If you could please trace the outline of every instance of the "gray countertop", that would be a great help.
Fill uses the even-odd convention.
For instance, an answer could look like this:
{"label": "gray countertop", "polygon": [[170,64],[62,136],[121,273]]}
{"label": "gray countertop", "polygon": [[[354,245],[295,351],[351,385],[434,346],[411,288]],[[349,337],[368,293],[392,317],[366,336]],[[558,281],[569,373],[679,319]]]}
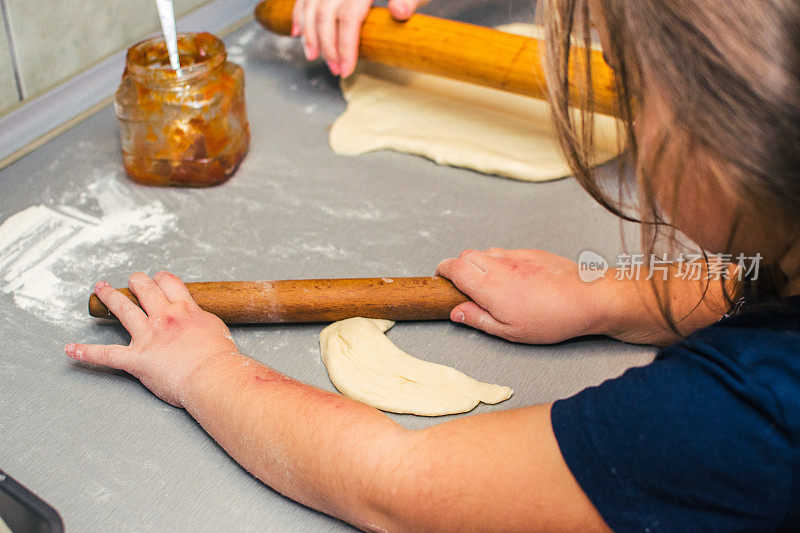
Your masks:
{"label": "gray countertop", "polygon": [[[126,333],[117,326],[95,323],[83,314],[93,281],[104,278],[119,286],[133,270],[172,270],[187,281],[430,275],[439,261],[468,247],[542,248],[574,259],[586,248],[610,258],[621,252],[620,225],[570,179],[538,184],[523,183],[435,165],[421,158],[384,151],[355,158],[335,156],[327,146],[328,127],[345,106],[335,83],[320,64],[306,65],[296,44],[266,34],[252,23],[226,38],[230,57],[245,67],[252,142],[249,154],[236,175],[223,186],[202,190],[148,188],[131,183],[123,173],[114,112],[106,108],[0,172],[0,222],[29,206],[41,204],[63,212],[71,207],[91,217],[108,238],[93,246],[88,240],[46,256],[34,279],[49,289],[35,302],[25,300],[0,278],[0,467],[49,502],[61,513],[68,531],[258,530],[263,531],[345,529],[349,526],[290,501],[260,483],[230,459],[187,414],[160,401],[129,376],[72,362],[62,352],[66,342],[125,343]],[[513,408],[562,398],[653,359],[653,349],[599,338],[579,339],[554,346],[519,346],[448,322],[398,324],[388,335],[401,348],[424,359],[451,365],[478,379],[511,386],[515,396],[498,406],[479,406],[474,412]],[[317,336],[322,325],[235,327],[232,331],[240,350],[290,376],[325,389],[334,390],[320,359]],[[132,237],[108,229],[115,208],[157,206],[158,216],[150,221],[150,235]],[[462,2],[459,17],[491,24],[509,21],[510,7],[487,13]],[[407,428],[420,428],[449,418],[392,416]]]}

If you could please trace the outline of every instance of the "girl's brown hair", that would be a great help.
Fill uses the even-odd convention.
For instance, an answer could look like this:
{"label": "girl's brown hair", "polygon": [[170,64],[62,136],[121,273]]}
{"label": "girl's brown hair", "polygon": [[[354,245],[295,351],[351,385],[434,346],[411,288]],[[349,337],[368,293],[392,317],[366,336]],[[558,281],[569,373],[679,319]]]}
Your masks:
{"label": "girl's brown hair", "polygon": [[[681,181],[687,180],[714,185],[713,190],[725,192],[736,211],[728,239],[732,242],[743,218],[763,220],[796,234],[800,209],[800,2],[794,0],[540,0],[538,14],[546,29],[545,65],[553,119],[564,154],[578,181],[601,204],[620,217],[642,223],[643,250],[648,258],[664,229],[674,243],[675,229],[669,223],[674,220]],[[578,98],[570,94],[569,86],[592,87],[590,1],[593,13],[603,23],[608,43],[602,54],[615,72],[616,112],[622,123],[620,142],[630,157],[620,159],[620,175],[626,175],[625,165],[635,162],[638,217],[632,217],[622,179],[616,193],[606,186],[591,167],[594,156],[592,137],[595,100],[590,89]],[[649,123],[657,116],[657,133],[649,138],[647,153],[641,154],[633,119],[647,111]],[[776,267],[772,276],[762,268],[758,282],[777,292],[785,281]],[[655,290],[660,309],[669,326],[678,331],[664,290]],[[670,183],[671,202],[656,203],[656,192],[665,183]]]}

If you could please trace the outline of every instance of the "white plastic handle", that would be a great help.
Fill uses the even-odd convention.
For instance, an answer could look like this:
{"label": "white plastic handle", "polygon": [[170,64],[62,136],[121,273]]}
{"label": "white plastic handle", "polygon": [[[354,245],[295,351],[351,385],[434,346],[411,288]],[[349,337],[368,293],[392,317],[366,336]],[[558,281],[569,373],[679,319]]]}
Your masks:
{"label": "white plastic handle", "polygon": [[162,31],[166,44],[172,69],[174,69],[179,77],[182,75],[180,65],[177,43],[177,34],[172,0],[156,0]]}

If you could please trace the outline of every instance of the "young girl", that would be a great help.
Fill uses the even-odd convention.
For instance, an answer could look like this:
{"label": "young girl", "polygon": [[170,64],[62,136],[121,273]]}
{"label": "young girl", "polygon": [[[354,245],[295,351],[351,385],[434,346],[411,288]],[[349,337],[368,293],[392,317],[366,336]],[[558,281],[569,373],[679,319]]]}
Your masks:
{"label": "young girl", "polygon": [[[371,530],[796,530],[800,528],[800,115],[800,4],[795,0],[635,0],[541,0],[542,18],[547,27],[547,66],[553,115],[567,159],[584,188],[608,208],[622,212],[590,169],[592,140],[581,133],[591,120],[592,95],[569,96],[567,87],[588,87],[581,59],[568,49],[571,38],[589,39],[591,28],[597,29],[607,61],[616,72],[619,114],[626,124],[627,147],[636,167],[642,226],[651,238],[666,223],[709,252],[760,259],[760,269],[748,268],[751,280],[736,284],[740,268],[721,269],[733,283],[707,283],[677,276],[682,264],[674,264],[667,281],[606,278],[593,283],[581,283],[574,262],[544,252],[529,250],[469,250],[437,267],[473,300],[452,310],[451,319],[518,342],[549,343],[584,334],[602,334],[625,340],[665,345],[653,363],[553,404],[467,416],[418,431],[405,430],[381,412],[340,395],[306,386],[240,355],[222,321],[196,307],[181,280],[169,273],[131,275],[129,284],[144,310],[101,281],[95,291],[132,334],[130,346],[67,345],[66,353],[73,358],[128,371],[166,402],[186,409],[230,455],[269,486],[306,505]],[[334,73],[352,73],[359,25],[369,8],[369,0],[306,0],[298,2],[295,33],[304,35],[310,59],[322,52]],[[389,0],[396,17],[408,18],[418,0]],[[584,107],[583,119],[571,120],[567,104]],[[703,271],[709,278],[721,265],[710,261]],[[745,295],[744,305],[729,306],[740,293]]]}

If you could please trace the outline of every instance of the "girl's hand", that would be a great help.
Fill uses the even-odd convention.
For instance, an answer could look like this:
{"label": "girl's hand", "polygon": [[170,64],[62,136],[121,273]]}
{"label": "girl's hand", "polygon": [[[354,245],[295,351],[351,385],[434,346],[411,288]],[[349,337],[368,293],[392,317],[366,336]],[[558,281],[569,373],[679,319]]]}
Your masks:
{"label": "girl's hand", "polygon": [[[357,59],[361,27],[372,5],[373,0],[297,0],[294,6],[292,30],[292,36],[303,36],[305,55],[308,60],[314,60],[322,54],[330,70],[334,75],[349,76],[354,71]],[[389,0],[388,7],[393,17],[400,21],[406,21],[421,6],[429,0]]]}
{"label": "girl's hand", "polygon": [[68,344],[65,350],[67,355],[77,360],[124,370],[138,378],[143,384],[161,399],[177,407],[182,407],[183,387],[190,375],[205,359],[239,353],[227,327],[218,317],[199,308],[192,298],[183,282],[176,275],[161,271],[151,278],[144,273],[137,272],[130,276],[129,287],[141,304],[141,309],[106,282],[99,282],[94,289],[100,299],[119,320],[131,335],[130,346]]}
{"label": "girl's hand", "polygon": [[463,292],[473,300],[455,307],[450,316],[453,321],[463,323],[511,341],[536,344],[548,344],[583,335],[601,333],[597,301],[602,281],[586,283],[579,279],[577,263],[562,257],[540,250],[507,250],[492,248],[485,251],[466,250],[457,258],[445,259],[437,268],[437,274],[447,277]]}

